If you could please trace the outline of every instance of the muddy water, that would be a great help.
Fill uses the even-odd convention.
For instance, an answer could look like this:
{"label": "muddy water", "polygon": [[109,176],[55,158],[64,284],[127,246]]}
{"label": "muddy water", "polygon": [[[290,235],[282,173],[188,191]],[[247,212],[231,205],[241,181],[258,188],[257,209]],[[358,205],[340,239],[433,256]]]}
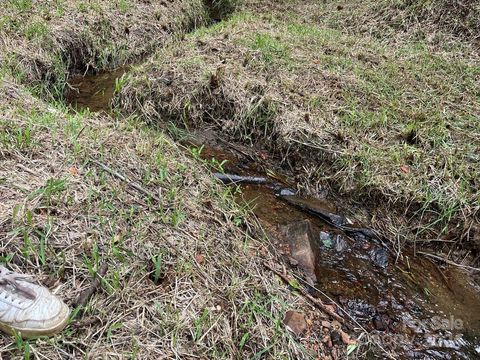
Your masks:
{"label": "muddy water", "polygon": [[[251,160],[264,158],[253,151],[238,144],[228,144],[213,133],[197,135],[193,146],[204,145],[201,155],[204,159],[215,159],[219,162],[225,160],[224,172],[240,175],[262,176],[268,179],[268,184],[242,184],[238,202],[248,202],[271,239],[292,266],[300,268],[311,285],[310,291],[317,296],[328,296],[336,301],[344,311],[356,321],[357,331],[361,327],[369,333],[371,338],[398,358],[437,359],[480,359],[480,291],[466,274],[453,267],[443,268],[424,258],[415,257],[407,252],[399,259],[389,251],[388,240],[380,240],[369,232],[354,231],[348,230],[355,226],[346,218],[342,217],[334,203],[327,199],[304,198],[295,194],[295,185],[287,176],[266,177],[266,169],[275,168],[273,163]],[[77,90],[69,92],[66,97],[73,108],[87,108],[93,111],[108,111],[115,85],[115,79],[123,74],[125,68],[114,72],[73,79],[71,86]],[[304,245],[307,237],[313,265],[311,269],[293,255],[293,249],[300,244]],[[339,218],[326,218],[317,214],[334,214]],[[372,349],[372,358],[384,356]],[[324,294],[318,293],[314,288],[321,289]]]}
{"label": "muddy water", "polygon": [[69,87],[66,92],[65,97],[68,104],[73,108],[78,110],[88,108],[91,112],[110,111],[110,103],[114,95],[116,82],[128,69],[128,67],[122,67],[110,72],[103,72],[93,75],[82,76],[80,75],[72,77],[69,81]]}

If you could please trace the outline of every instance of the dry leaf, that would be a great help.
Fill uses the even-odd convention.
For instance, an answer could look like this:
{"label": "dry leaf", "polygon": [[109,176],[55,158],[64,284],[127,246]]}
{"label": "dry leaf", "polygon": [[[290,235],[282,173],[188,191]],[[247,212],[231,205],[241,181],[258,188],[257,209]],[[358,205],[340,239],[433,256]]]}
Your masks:
{"label": "dry leaf", "polygon": [[69,168],[68,171],[70,175],[75,176],[79,176],[79,172],[77,168],[73,166]]}
{"label": "dry leaf", "polygon": [[204,261],[205,260],[205,256],[201,254],[197,254],[195,257],[196,262],[201,265]]}

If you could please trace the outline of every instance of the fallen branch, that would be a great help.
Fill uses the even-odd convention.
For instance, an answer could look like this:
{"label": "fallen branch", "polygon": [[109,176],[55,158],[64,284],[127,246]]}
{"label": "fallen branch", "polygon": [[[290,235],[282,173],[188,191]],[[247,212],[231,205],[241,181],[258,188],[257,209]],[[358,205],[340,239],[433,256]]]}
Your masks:
{"label": "fallen branch", "polygon": [[298,197],[284,196],[280,197],[290,205],[296,207],[302,211],[315,216],[319,218],[330,225],[338,228],[343,230],[344,224],[345,226],[346,221],[345,217],[337,214],[332,213],[328,211],[317,208],[312,207],[300,201]]}
{"label": "fallen branch", "polygon": [[427,252],[417,251],[418,254],[421,254],[435,259],[440,260],[450,265],[458,267],[469,270],[476,271],[480,272],[480,268],[477,268],[466,265],[459,264],[447,259],[440,256],[428,253]]}
{"label": "fallen branch", "polygon": [[[345,319],[327,307],[321,300],[310,295],[307,291],[300,287],[297,288],[297,290],[305,297],[309,300],[316,306],[329,315],[333,318],[341,323],[345,323]],[[280,277],[285,282],[290,285],[292,281],[287,275],[280,272],[271,267],[266,261],[264,264],[265,267]]]}
{"label": "fallen branch", "polygon": [[266,184],[269,183],[269,180],[263,177],[245,176],[230,174],[214,173],[213,176],[221,181],[225,184],[236,183],[262,184]]}
{"label": "fallen branch", "polygon": [[160,200],[157,196],[145,189],[137,183],[130,181],[127,177],[112,169],[106,165],[96,160],[92,160],[92,162],[113,176],[125,182],[133,188],[147,196],[151,197],[152,198],[158,202],[160,202]]}
{"label": "fallen branch", "polygon": [[94,278],[94,279],[90,287],[89,287],[80,293],[75,300],[74,305],[76,307],[84,307],[92,296],[98,289],[100,287],[102,278],[104,277],[108,269],[108,265],[104,262],[100,267]]}

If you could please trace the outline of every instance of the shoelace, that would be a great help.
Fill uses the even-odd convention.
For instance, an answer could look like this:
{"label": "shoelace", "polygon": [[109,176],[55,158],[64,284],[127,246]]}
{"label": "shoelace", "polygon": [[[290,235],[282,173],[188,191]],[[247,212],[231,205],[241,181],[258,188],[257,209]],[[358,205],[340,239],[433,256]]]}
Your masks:
{"label": "shoelace", "polygon": [[21,293],[25,297],[32,300],[35,300],[36,296],[35,292],[31,289],[20,284],[17,280],[24,280],[28,279],[28,276],[16,273],[9,270],[3,266],[0,266],[0,285],[10,285],[16,289],[18,293]]}

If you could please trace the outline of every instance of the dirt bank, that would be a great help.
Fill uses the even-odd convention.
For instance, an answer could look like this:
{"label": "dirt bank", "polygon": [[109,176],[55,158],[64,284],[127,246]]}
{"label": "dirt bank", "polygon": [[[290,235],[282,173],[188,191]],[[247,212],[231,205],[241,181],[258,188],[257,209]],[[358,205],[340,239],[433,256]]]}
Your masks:
{"label": "dirt bank", "polygon": [[0,20],[0,67],[22,83],[36,87],[44,96],[50,92],[56,97],[61,97],[65,84],[71,74],[112,68],[137,60],[161,46],[174,35],[178,35],[204,23],[207,15],[202,0],[186,1],[182,0],[162,1],[68,1],[64,2],[48,1],[6,1],[1,1],[2,13]]}
{"label": "dirt bank", "polygon": [[240,141],[267,149],[305,179],[312,188],[327,184],[347,197],[370,207],[370,214],[381,230],[397,245],[407,240],[447,238],[457,244],[461,242],[475,243],[478,238],[479,187],[478,178],[480,129],[476,120],[480,117],[478,57],[470,53],[436,52],[415,42],[393,47],[369,38],[348,35],[327,27],[304,23],[295,17],[288,21],[266,14],[241,13],[228,20],[208,29],[200,29],[181,42],[159,51],[144,64],[133,69],[125,80],[117,101],[127,114],[137,113],[153,123],[173,122],[187,128],[211,126]]}

